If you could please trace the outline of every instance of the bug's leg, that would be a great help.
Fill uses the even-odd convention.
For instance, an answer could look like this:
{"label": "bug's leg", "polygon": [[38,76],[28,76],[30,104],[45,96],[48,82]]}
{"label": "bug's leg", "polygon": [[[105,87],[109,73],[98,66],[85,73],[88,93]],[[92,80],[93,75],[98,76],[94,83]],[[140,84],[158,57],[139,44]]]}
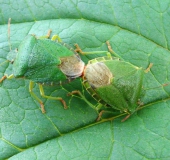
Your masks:
{"label": "bug's leg", "polygon": [[39,86],[41,96],[48,99],[57,100],[61,101],[62,105],[63,103],[64,109],[67,109],[68,108],[65,101],[60,97],[54,97],[45,95],[43,87],[40,83]]}
{"label": "bug's leg", "polygon": [[[50,38],[50,37],[52,30],[48,30],[47,35],[39,37],[39,39],[46,39]],[[61,38],[57,35],[53,35],[51,39],[53,41],[55,41],[57,38],[58,42],[62,42]]]}
{"label": "bug's leg", "polygon": [[53,41],[55,41],[57,38],[58,42],[62,42],[61,38],[57,35],[52,35],[54,36],[50,39]]}
{"label": "bug's leg", "polygon": [[152,67],[153,65],[153,63],[150,63],[148,67],[148,68],[145,69],[145,73],[148,73]]}
{"label": "bug's leg", "polygon": [[114,52],[111,46],[109,41],[106,41],[107,46],[110,53],[114,55],[114,56],[122,59],[119,55]]}
{"label": "bug's leg", "polygon": [[41,36],[37,38],[39,39],[46,39],[50,38],[50,37],[52,30],[50,30],[52,29],[48,30],[47,34],[45,36]]}
{"label": "bug's leg", "polygon": [[0,83],[4,81],[6,78],[7,80],[7,76],[5,75],[0,79]]}
{"label": "bug's leg", "polygon": [[10,79],[14,78],[14,75],[12,73],[11,75],[7,76],[9,75],[4,75],[0,80],[0,84],[2,82],[6,79]]}
{"label": "bug's leg", "polygon": [[33,87],[34,83],[33,81],[30,81],[29,87],[29,91],[32,97],[37,100],[40,104],[41,109],[42,113],[45,113],[46,112],[44,106],[43,102],[37,97],[33,91]]}
{"label": "bug's leg", "polygon": [[73,91],[67,94],[69,96],[76,94],[78,94],[90,107],[96,110],[98,109],[92,105],[85,97],[79,90],[74,90],[76,91]]}
{"label": "bug's leg", "polygon": [[51,29],[49,30],[48,31],[46,37],[47,39],[51,37],[50,36],[52,31]]}
{"label": "bug's leg", "polygon": [[10,51],[12,50],[11,44],[10,41],[10,30],[11,18],[9,18],[8,21],[8,40]]}
{"label": "bug's leg", "polygon": [[100,112],[99,113],[98,117],[96,121],[100,121],[104,112],[105,112],[107,111],[103,110]]}
{"label": "bug's leg", "polygon": [[[99,113],[98,117],[96,121],[100,121],[100,120],[104,121],[113,120],[117,118],[125,115],[127,113],[118,114],[118,115],[113,113],[116,113],[113,111],[103,110],[102,109]],[[102,117],[105,112],[105,114],[110,113],[108,114],[112,113],[115,115],[109,118],[102,118]],[[123,122],[127,120],[132,114],[129,114],[120,121]]]}
{"label": "bug's leg", "polygon": [[121,122],[123,122],[127,120],[131,115],[132,114],[128,114],[126,117],[121,120]]}
{"label": "bug's leg", "polygon": [[80,48],[78,44],[75,44],[76,49],[73,51],[78,52],[83,55],[96,54],[105,54],[110,57],[112,55],[107,51],[97,51],[87,52],[83,52],[81,48]]}

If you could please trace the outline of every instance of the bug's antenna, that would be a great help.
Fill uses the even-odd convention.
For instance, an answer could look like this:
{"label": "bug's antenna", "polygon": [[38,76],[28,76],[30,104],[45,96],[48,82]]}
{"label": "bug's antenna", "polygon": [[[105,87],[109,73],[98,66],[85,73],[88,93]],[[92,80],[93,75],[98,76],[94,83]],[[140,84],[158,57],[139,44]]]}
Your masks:
{"label": "bug's antenna", "polygon": [[[10,28],[11,18],[9,18],[8,21],[8,42],[10,50],[11,52],[11,48],[10,37]],[[5,61],[1,63],[0,62],[0,66],[4,65],[6,62],[9,62],[9,60],[7,60]]]}
{"label": "bug's antenna", "polygon": [[10,37],[10,28],[11,18],[9,18],[8,23],[8,41],[10,50],[11,52],[11,48]]}

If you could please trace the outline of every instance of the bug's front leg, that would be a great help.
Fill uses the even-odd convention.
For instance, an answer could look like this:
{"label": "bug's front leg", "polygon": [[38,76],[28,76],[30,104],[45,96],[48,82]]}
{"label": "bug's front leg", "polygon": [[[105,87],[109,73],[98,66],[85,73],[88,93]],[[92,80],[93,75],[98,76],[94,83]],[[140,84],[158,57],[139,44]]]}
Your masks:
{"label": "bug's front leg", "polygon": [[82,50],[77,43],[76,45],[75,43],[76,50],[75,48],[75,52],[78,52],[83,55],[96,54],[107,54],[105,55],[110,56],[111,54],[107,51],[96,51],[86,52],[82,51]]}
{"label": "bug's front leg", "polygon": [[117,54],[114,52],[111,46],[109,41],[106,41],[106,44],[108,48],[108,51],[116,57],[121,58],[119,59],[124,59],[122,58]]}

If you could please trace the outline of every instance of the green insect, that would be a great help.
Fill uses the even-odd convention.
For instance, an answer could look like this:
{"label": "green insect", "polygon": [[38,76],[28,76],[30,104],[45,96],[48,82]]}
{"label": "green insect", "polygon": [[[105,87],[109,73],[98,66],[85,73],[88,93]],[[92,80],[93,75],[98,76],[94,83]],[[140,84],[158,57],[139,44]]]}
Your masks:
{"label": "green insect", "polygon": [[[112,50],[109,42],[107,42],[107,47],[108,45],[109,52],[107,52],[108,56],[106,57],[101,57],[94,59],[90,60],[86,66],[83,72],[83,84],[86,89],[93,97],[95,99],[100,103],[104,105],[120,111],[120,112],[124,112],[128,113],[128,116],[123,120],[125,120],[132,114],[137,110],[140,105],[139,102],[139,98],[141,93],[143,81],[144,71],[143,69],[133,65],[131,63],[120,60],[119,56]],[[80,53],[85,54],[80,48],[77,44],[77,49]],[[149,71],[153,64],[150,64],[146,71],[145,72]],[[73,91],[72,94],[77,93],[82,96],[82,94],[78,91]],[[111,54],[112,54],[117,57],[112,57]]]}
{"label": "green insect", "polygon": [[[38,38],[34,35],[28,35],[22,42],[17,50],[17,53],[15,53],[15,58],[10,61],[13,63],[13,74],[9,76],[5,75],[0,79],[0,83],[7,78],[24,78],[30,80],[29,91],[32,96],[39,102],[41,107],[42,113],[45,113],[44,105],[42,101],[33,93],[33,86],[34,82],[38,83],[40,91],[41,96],[45,98],[61,101],[65,109],[67,108],[65,101],[60,97],[56,97],[48,96],[44,94],[43,85],[49,85],[58,84],[62,81],[69,81],[75,78],[80,76],[84,68],[84,63],[79,57],[75,51],[63,43],[61,42],[60,38],[56,35],[53,36],[51,40],[49,39],[51,31],[51,29],[46,36]],[[11,51],[9,57],[14,57],[13,51]],[[8,28],[9,33],[11,28]],[[10,25],[10,18],[8,23]],[[56,38],[58,41],[57,43]]]}

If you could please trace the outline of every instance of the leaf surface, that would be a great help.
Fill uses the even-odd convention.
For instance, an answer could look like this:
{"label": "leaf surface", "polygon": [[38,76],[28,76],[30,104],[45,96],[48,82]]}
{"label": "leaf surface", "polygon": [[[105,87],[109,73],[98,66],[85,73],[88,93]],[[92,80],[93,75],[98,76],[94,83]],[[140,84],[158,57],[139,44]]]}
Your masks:
{"label": "leaf surface", "polygon": [[[8,159],[12,160],[17,159],[60,159],[64,160],[73,159],[95,159],[99,160],[116,159],[162,159],[166,160],[170,159],[170,154],[169,150],[170,128],[169,122],[170,102],[169,98],[170,94],[170,54],[169,50],[170,46],[170,32],[169,28],[170,20],[170,4],[168,0],[148,1],[150,0],[126,1],[113,0],[107,1],[67,0],[63,1],[59,0],[41,1],[36,0],[33,2],[27,1],[0,1],[0,10],[1,14],[0,23],[0,77],[2,77],[6,72],[9,76],[12,72],[12,65],[8,63],[2,63],[5,61],[9,51],[8,36],[8,18],[12,18],[10,29],[10,38],[12,49],[17,48],[23,39],[29,34],[34,34],[38,36],[46,35],[48,30],[52,28],[52,35],[58,34],[63,41],[73,47],[75,43],[79,44],[83,51],[106,51],[107,49],[105,42],[109,40],[113,49],[122,59],[145,69],[153,62],[153,68],[144,76],[143,91],[140,101],[144,103],[144,108],[133,115],[129,119],[123,123],[121,121],[122,117],[109,121],[95,122],[98,115],[84,100],[77,95],[67,96],[68,92],[79,89],[94,106],[98,103],[88,94],[81,84],[81,78],[70,83],[59,86],[44,86],[45,95],[58,96],[63,96],[70,109],[64,110],[60,102],[41,98],[45,105],[47,113],[43,115],[40,110],[39,105],[31,96],[28,89],[29,81],[25,79],[17,79],[5,80],[0,86],[0,159]],[[91,55],[89,56],[81,56],[86,63],[91,59],[102,55]],[[34,85],[34,92],[40,97],[38,86]]]}

